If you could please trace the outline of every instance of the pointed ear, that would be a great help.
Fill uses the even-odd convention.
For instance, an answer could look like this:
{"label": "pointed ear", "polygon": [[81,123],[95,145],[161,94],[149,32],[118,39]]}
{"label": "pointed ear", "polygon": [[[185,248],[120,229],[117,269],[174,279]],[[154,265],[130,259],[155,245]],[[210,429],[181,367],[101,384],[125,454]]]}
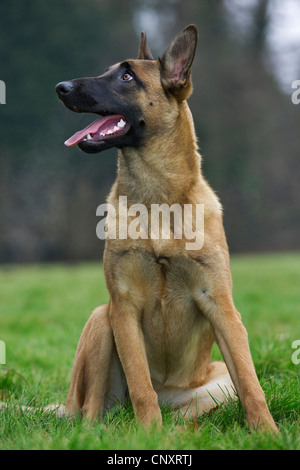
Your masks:
{"label": "pointed ear", "polygon": [[141,34],[141,41],[140,45],[139,52],[137,59],[144,60],[154,60],[148,44],[147,42],[146,35],[143,31]]}
{"label": "pointed ear", "polygon": [[192,91],[191,72],[191,67],[195,54],[197,43],[197,29],[195,25],[190,25],[175,37],[167,50],[160,59],[161,69],[161,78],[163,87],[175,95],[178,99],[180,101],[188,98]]}

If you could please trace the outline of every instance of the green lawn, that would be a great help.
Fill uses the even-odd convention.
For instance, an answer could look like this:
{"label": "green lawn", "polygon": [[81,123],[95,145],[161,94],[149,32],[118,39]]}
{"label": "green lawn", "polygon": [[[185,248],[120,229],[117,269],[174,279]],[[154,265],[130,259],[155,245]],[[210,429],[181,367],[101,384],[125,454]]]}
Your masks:
{"label": "green lawn", "polygon": [[[145,431],[136,425],[131,406],[117,410],[100,423],[92,427],[85,421],[70,422],[51,413],[46,415],[40,412],[30,413],[16,411],[15,403],[40,407],[55,402],[63,403],[66,397],[75,350],[82,329],[92,309],[108,300],[101,264],[54,265],[27,267],[1,267],[0,272],[0,339],[6,343],[6,365],[0,365],[0,400],[8,400],[9,408],[0,410],[0,449],[176,449],[180,450],[199,449],[299,449],[300,399],[299,386],[300,364],[292,363],[292,342],[300,339],[300,254],[277,255],[232,257],[235,302],[248,331],[251,350],[260,381],[265,391],[271,412],[280,429],[280,434],[275,436],[249,432],[239,403],[228,403],[211,413],[200,418],[198,423],[185,423],[180,416],[173,414],[167,409],[163,410],[164,427],[160,430]],[[214,346],[213,359],[221,358],[218,349]]]}

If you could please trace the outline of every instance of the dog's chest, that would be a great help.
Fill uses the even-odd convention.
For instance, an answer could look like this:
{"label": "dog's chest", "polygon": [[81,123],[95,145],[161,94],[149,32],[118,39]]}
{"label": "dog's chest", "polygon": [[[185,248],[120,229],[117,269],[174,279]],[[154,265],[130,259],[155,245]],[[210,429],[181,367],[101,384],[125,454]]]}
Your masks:
{"label": "dog's chest", "polygon": [[199,291],[203,290],[204,280],[195,262],[184,255],[171,257],[162,255],[156,256],[152,253],[138,250],[130,250],[123,255],[116,265],[114,287],[117,287],[119,302],[129,305],[141,321],[149,363],[151,371],[159,382],[166,381],[166,376],[174,378],[174,374],[182,374],[182,370],[192,368],[197,360],[201,349],[200,342],[207,349],[206,341],[211,342],[211,334],[208,322],[204,317],[198,307],[195,298]]}
{"label": "dog's chest", "polygon": [[148,359],[151,375],[158,383],[170,386],[184,385],[185,376],[188,384],[188,379],[192,374],[194,369],[198,369],[201,376],[201,363],[205,369],[209,357],[209,353],[213,341],[213,337],[210,325],[197,305],[196,300],[199,291],[203,290],[204,280],[196,266],[193,265],[193,261],[184,256],[170,258],[161,256],[156,259],[162,288],[161,296],[156,298],[156,305],[149,309],[145,308],[142,322]]}
{"label": "dog's chest", "polygon": [[108,280],[111,279],[112,283],[107,282],[111,294],[118,293],[118,297],[120,302],[125,299],[131,301],[138,308],[148,309],[158,303],[164,306],[174,303],[175,298],[178,306],[187,307],[195,306],[195,297],[200,289],[205,288],[205,277],[201,268],[196,262],[183,253],[178,252],[173,255],[161,252],[157,254],[153,251],[149,251],[138,249],[131,249],[115,254],[110,254],[105,257],[105,269],[108,274]]}

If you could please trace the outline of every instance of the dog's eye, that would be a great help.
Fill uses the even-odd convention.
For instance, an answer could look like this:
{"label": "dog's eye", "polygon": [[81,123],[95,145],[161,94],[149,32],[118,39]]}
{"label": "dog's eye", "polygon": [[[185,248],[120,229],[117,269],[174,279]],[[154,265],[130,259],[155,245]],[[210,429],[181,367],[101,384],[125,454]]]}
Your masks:
{"label": "dog's eye", "polygon": [[130,73],[126,73],[122,75],[122,80],[125,81],[129,81],[133,79],[132,75],[128,74]]}

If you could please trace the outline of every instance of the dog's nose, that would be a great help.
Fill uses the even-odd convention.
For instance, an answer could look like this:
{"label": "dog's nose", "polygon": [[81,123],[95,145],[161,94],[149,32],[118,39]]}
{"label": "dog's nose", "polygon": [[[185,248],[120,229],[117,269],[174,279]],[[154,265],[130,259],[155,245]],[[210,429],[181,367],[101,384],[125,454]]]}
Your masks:
{"label": "dog's nose", "polygon": [[72,90],[73,89],[73,85],[71,81],[64,81],[66,82],[61,82],[56,85],[56,92],[57,92],[59,96],[65,96],[69,94]]}

